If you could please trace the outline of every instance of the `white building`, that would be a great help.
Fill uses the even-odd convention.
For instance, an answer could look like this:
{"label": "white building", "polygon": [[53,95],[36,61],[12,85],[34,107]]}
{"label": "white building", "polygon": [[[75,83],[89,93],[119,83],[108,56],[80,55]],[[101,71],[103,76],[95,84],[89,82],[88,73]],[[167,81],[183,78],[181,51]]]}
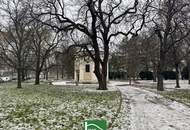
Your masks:
{"label": "white building", "polygon": [[[74,75],[74,79],[75,81],[79,81],[79,83],[97,83],[98,81],[95,74],[94,73],[94,64],[93,60],[89,57],[79,57],[75,59],[75,64]],[[108,82],[108,77],[109,77],[107,74],[107,80]],[[109,72],[108,70],[107,73]]]}

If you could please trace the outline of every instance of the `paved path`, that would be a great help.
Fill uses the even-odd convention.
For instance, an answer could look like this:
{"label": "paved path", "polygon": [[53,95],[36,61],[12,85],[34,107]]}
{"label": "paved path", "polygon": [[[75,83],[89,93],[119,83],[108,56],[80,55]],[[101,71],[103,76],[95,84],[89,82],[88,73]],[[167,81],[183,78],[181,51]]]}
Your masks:
{"label": "paved path", "polygon": [[130,130],[190,130],[190,108],[180,103],[178,103],[174,101],[168,100],[159,95],[152,92],[147,91],[140,88],[136,88],[131,86],[118,86],[119,90],[120,89],[124,96],[125,99],[126,97],[129,101],[125,103],[130,103],[130,108],[131,108],[129,113],[130,125]]}

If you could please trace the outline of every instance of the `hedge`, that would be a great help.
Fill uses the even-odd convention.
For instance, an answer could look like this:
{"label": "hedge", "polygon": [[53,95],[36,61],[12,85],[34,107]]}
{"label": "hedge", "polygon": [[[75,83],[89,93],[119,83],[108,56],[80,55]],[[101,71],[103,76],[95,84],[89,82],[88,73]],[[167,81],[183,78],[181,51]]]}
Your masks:
{"label": "hedge", "polygon": [[150,71],[142,71],[139,73],[139,77],[143,80],[153,80],[153,73]]}

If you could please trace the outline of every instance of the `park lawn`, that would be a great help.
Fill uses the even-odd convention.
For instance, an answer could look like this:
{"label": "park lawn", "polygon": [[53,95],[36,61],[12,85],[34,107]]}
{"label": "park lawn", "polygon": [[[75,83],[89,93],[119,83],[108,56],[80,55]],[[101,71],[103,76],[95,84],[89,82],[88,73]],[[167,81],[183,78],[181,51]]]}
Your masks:
{"label": "park lawn", "polygon": [[189,106],[190,106],[190,90],[188,89],[177,89],[169,91],[160,92],[160,94],[167,98],[169,98],[176,101],[183,103]]}
{"label": "park lawn", "polygon": [[97,92],[88,92],[74,86],[60,87],[56,86],[44,85],[46,84],[35,86],[28,83],[24,83],[22,89],[17,89],[15,84],[10,83],[6,84],[0,84],[0,130],[16,130],[14,129],[23,130],[80,130],[84,129],[83,124],[84,120],[89,119],[106,119],[108,122],[108,126],[112,126],[111,125],[117,117],[120,108],[121,102],[121,95],[119,91]]}

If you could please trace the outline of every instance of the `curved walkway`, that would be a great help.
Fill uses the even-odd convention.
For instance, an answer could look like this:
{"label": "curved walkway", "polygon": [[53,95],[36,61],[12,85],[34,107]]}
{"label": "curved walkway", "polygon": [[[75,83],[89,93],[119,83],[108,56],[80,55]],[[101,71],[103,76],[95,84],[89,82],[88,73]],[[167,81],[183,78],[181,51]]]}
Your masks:
{"label": "curved walkway", "polygon": [[[123,105],[127,107],[130,105],[130,109],[129,116],[130,124],[129,129],[132,130],[190,130],[190,108],[180,103],[163,98],[161,95],[139,88],[137,88],[130,86],[125,85],[123,86],[117,86],[117,87],[122,93],[124,97],[128,99],[128,102],[127,102]],[[114,87],[116,84],[118,83],[114,83]]]}

